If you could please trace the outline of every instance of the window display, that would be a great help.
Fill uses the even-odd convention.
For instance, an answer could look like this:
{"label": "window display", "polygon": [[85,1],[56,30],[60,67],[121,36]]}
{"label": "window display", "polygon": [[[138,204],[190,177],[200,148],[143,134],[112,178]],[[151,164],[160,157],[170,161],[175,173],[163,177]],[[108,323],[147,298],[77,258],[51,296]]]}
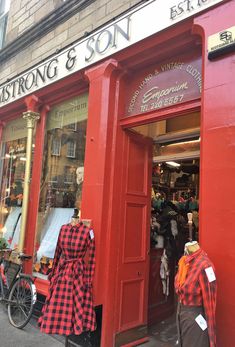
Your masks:
{"label": "window display", "polygon": [[82,190],[83,179],[87,120],[87,104],[88,94],[71,99],[58,105],[53,108],[48,115],[45,134],[42,174],[36,237],[35,246],[35,252],[34,275],[44,278],[50,272],[52,265],[58,236],[61,225],[65,224],[69,222],[73,213],[74,208],[81,208]]}
{"label": "window display", "polygon": [[0,216],[0,229],[1,235],[7,240],[8,247],[15,248],[18,246],[20,227],[21,212],[23,197],[23,189],[25,169],[27,132],[25,120],[21,118],[19,119],[8,122],[4,128],[1,146],[1,152],[0,179],[1,187]]}

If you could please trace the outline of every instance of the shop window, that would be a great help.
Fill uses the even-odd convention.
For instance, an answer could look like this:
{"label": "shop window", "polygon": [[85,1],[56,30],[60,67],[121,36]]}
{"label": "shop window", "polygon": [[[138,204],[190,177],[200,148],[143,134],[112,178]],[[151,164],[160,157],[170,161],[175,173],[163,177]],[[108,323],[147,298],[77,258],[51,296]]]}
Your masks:
{"label": "shop window", "polygon": [[[34,275],[45,279],[50,271],[52,264],[59,231],[62,225],[70,222],[74,207],[81,208],[81,199],[85,150],[87,119],[87,94],[66,101],[54,107],[48,115],[45,133],[45,145],[44,149],[39,206],[35,247],[35,252]],[[82,180],[81,178],[80,171],[82,172]],[[61,125],[60,129],[57,124]]]}
{"label": "shop window", "polygon": [[6,30],[7,22],[8,18],[8,14],[10,5],[10,0],[0,0],[0,49],[4,46]]}
{"label": "shop window", "polygon": [[6,124],[6,125],[3,131],[3,135],[0,152],[1,152],[0,177],[0,194],[1,198],[0,203],[0,230],[1,236],[5,238],[9,247],[14,248],[18,245],[19,237],[21,213],[23,197],[23,189],[26,158],[26,148],[27,134],[26,123],[24,119],[17,119]]}

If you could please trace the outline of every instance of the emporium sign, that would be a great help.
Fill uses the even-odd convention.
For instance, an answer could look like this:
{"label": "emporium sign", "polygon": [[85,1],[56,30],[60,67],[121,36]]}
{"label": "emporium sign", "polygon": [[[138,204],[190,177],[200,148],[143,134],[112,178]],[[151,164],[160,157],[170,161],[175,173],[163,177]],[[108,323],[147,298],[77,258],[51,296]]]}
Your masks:
{"label": "emporium sign", "polygon": [[146,3],[139,6],[134,9],[110,24],[103,27],[85,38],[80,40],[44,62],[39,64],[28,71],[0,86],[0,107],[12,102],[40,89],[103,59],[144,39],[172,25],[198,13],[224,0],[151,0]]}
{"label": "emporium sign", "polygon": [[158,66],[138,76],[136,80],[129,83],[129,94],[127,98],[127,106],[126,115],[129,116],[134,114],[138,114],[155,110],[174,105],[187,101],[199,98],[201,93],[202,84],[201,67],[201,57],[192,61],[188,60],[184,57],[165,62]]}

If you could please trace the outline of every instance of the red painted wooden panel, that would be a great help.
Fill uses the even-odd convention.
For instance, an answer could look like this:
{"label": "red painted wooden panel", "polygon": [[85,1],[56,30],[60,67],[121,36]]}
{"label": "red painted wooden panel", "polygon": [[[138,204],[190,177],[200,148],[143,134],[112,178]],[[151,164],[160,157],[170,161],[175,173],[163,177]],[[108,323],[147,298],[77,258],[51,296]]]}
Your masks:
{"label": "red painted wooden panel", "polygon": [[213,261],[215,266],[218,285],[217,307],[216,312],[218,346],[230,347],[235,345],[235,322],[234,318],[235,306],[234,298],[235,286],[234,266],[235,262],[234,242],[235,238],[234,198],[235,194],[235,186],[234,182],[235,172],[235,99],[234,95],[235,85],[235,74],[234,53],[225,54],[213,61],[208,61],[207,42],[208,36],[215,34],[234,26],[235,1],[228,1],[213,9],[206,16],[202,15],[195,19],[197,33],[200,33],[203,39],[203,52],[204,88],[202,96],[202,119],[201,132],[202,136],[200,186],[200,243]]}
{"label": "red painted wooden panel", "polygon": [[127,203],[125,211],[126,218],[125,219],[125,227],[124,231],[125,235],[124,246],[124,253],[123,262],[134,261],[140,259],[144,259],[145,255],[145,246],[146,242],[145,241],[146,237],[142,232],[144,227],[143,223],[145,220],[146,213],[146,209],[143,204],[139,204]]}
{"label": "red painted wooden panel", "polygon": [[[121,282],[121,310],[120,325],[123,330],[131,328],[136,326],[142,324],[144,318],[144,314],[143,301],[140,302],[140,298],[143,298],[144,292],[144,283],[143,279],[135,279]],[[127,307],[132,307],[131,311],[126,309]]]}
{"label": "red painted wooden panel", "polygon": [[119,332],[147,323],[147,309],[149,261],[148,251],[149,247],[149,231],[151,192],[151,169],[152,143],[148,140],[137,134],[126,133],[124,156],[123,160],[124,166],[122,190],[121,189],[122,199],[122,206],[124,213],[120,231],[121,233],[118,281],[118,292],[119,294],[117,307],[119,308],[119,319],[118,328]]}

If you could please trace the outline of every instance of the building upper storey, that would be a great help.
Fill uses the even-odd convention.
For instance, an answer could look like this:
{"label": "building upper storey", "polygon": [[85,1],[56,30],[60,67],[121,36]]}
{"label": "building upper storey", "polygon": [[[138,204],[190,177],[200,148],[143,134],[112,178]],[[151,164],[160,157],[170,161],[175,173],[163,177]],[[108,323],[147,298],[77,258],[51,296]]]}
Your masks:
{"label": "building upper storey", "polygon": [[77,40],[87,36],[92,32],[134,6],[147,1],[133,0],[39,0],[0,0],[0,84],[6,82],[31,67],[46,59]]}

